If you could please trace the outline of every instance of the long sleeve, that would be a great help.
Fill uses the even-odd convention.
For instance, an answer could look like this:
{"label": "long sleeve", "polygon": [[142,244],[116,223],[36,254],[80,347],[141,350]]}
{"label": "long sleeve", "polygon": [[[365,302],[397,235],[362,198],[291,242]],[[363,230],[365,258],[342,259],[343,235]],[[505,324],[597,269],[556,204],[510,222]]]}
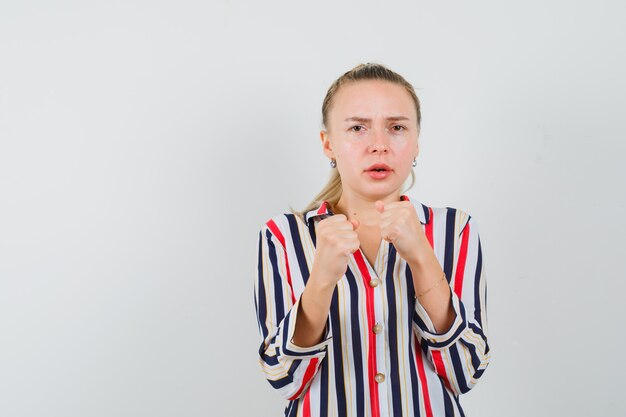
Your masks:
{"label": "long sleeve", "polygon": [[[464,212],[452,214],[458,219],[463,218],[467,219],[460,233],[445,233],[449,240],[454,239],[453,262],[448,264],[444,258],[443,265],[451,287],[451,302],[457,317],[449,329],[441,334],[437,332],[424,308],[416,301],[413,326],[422,347],[426,352],[435,370],[449,389],[457,395],[469,391],[477,382],[489,363],[490,355],[487,340],[486,301],[486,284],[480,239],[475,222]],[[445,246],[452,244],[448,242]]]}
{"label": "long sleeve", "polygon": [[[319,369],[322,360],[326,354],[326,349],[330,340],[327,333],[322,342],[314,346],[305,348],[299,347],[292,343],[300,298],[294,293],[290,278],[289,259],[284,236],[276,227],[276,223],[271,221],[262,228],[259,236],[258,265],[254,294],[259,330],[263,339],[259,349],[259,362],[267,380],[285,398],[291,400],[298,398],[302,395]],[[270,223],[278,237],[267,227]]]}

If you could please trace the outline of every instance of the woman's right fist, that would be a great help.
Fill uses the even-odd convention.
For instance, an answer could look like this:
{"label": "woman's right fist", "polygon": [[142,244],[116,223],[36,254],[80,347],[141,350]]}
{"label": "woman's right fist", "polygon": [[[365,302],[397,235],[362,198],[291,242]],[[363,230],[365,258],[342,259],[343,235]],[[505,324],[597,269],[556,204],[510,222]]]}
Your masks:
{"label": "woman's right fist", "polygon": [[334,287],[339,279],[345,274],[347,267],[350,255],[360,248],[360,244],[358,236],[355,230],[359,224],[358,220],[348,220],[346,216],[342,214],[338,214],[326,218],[317,223],[316,228],[316,252],[311,275],[318,279],[320,284],[325,284]]}

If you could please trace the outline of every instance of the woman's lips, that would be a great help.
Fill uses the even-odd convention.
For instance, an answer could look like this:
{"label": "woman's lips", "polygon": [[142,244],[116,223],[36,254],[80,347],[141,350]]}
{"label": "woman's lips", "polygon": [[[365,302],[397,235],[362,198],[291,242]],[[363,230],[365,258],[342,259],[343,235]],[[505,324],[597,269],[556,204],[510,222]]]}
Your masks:
{"label": "woman's lips", "polygon": [[374,179],[384,179],[391,175],[391,171],[384,170],[380,171],[372,170],[370,171],[366,171],[369,176]]}
{"label": "woman's lips", "polygon": [[390,167],[385,164],[375,164],[367,168],[365,172],[372,178],[375,179],[384,179],[391,175],[392,171]]}

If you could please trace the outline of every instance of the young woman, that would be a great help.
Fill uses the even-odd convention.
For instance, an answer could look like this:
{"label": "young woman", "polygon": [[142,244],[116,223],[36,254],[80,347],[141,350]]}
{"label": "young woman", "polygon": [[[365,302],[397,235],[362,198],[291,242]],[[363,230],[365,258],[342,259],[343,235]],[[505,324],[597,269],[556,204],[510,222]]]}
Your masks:
{"label": "young woman", "polygon": [[379,64],[359,65],[336,80],[329,89],[322,108],[324,130],[320,134],[324,154],[329,158],[333,174],[328,184],[302,213],[278,215],[267,222],[260,231],[255,301],[262,342],[259,350],[261,367],[271,385],[288,400],[285,416],[463,416],[458,396],[473,387],[489,362],[485,310],[486,288],[480,240],[475,222],[463,211],[451,208],[431,208],[402,195],[402,188],[417,162],[420,125],[420,104],[413,88],[403,77]]}

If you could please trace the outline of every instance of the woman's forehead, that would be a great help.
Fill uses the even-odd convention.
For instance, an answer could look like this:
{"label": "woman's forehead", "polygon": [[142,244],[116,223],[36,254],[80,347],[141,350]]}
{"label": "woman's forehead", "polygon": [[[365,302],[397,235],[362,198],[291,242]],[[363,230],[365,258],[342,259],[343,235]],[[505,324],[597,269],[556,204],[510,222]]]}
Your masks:
{"label": "woman's forehead", "polygon": [[349,117],[365,117],[370,113],[386,113],[398,117],[402,116],[413,119],[415,118],[415,105],[411,96],[404,86],[392,82],[376,80],[367,80],[348,83],[341,86],[336,95],[331,110],[331,115],[342,117],[349,113]]}

